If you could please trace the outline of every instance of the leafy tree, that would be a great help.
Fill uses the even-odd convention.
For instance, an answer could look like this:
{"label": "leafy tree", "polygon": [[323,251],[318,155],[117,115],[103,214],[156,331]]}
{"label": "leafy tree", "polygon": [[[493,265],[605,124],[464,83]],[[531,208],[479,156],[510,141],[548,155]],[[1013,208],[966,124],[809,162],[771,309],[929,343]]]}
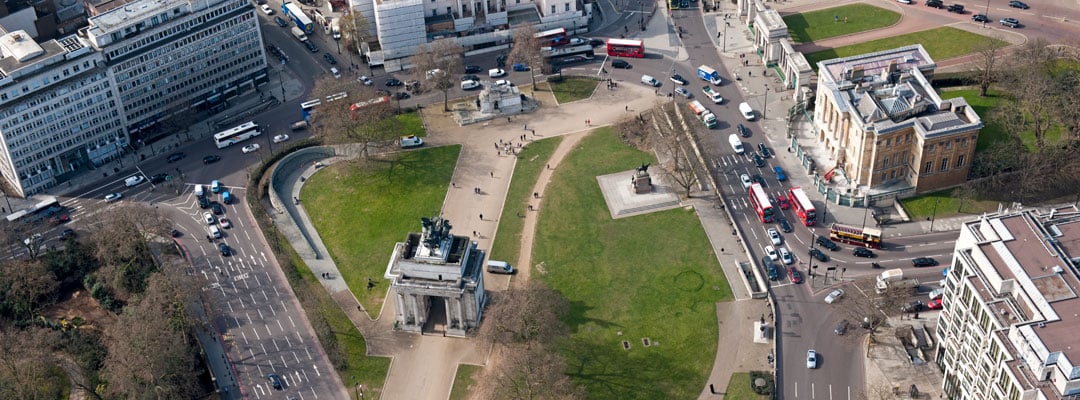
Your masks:
{"label": "leafy tree", "polygon": [[47,253],[43,261],[46,267],[60,284],[59,290],[66,292],[73,290],[81,286],[84,277],[98,268],[97,260],[93,253],[94,249],[75,240],[71,239],[66,241],[63,249]]}
{"label": "leafy tree", "polygon": [[[432,86],[443,93],[444,101],[444,111],[449,111],[448,102],[448,91],[457,85],[452,73],[462,69],[464,50],[453,38],[446,38],[419,45],[416,53],[412,58],[412,62],[419,71],[425,71],[425,77]],[[441,73],[427,73],[439,69]]]}

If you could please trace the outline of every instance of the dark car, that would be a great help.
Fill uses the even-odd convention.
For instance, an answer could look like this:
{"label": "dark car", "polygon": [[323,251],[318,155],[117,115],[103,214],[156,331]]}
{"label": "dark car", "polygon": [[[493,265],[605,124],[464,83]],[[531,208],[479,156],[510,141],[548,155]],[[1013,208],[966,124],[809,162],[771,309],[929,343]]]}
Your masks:
{"label": "dark car", "polygon": [[336,65],[337,63],[336,59],[330,54],[328,53],[324,53],[324,59],[331,65]]}
{"label": "dark car", "polygon": [[792,232],[793,229],[790,223],[785,219],[779,219],[779,223],[781,227],[781,230],[786,233]]}
{"label": "dark car", "polygon": [[203,163],[206,164],[210,164],[221,160],[221,157],[217,155],[208,155],[203,158]]}
{"label": "dark car", "polygon": [[167,159],[167,162],[170,163],[181,160],[182,159],[186,157],[186,154],[182,152],[178,152],[176,153],[170,154]]}
{"label": "dark car", "polygon": [[171,229],[170,232],[170,236],[174,238],[176,238],[182,236],[182,234],[179,230],[175,229]]}
{"label": "dark car", "polygon": [[751,133],[751,131],[746,127],[742,124],[737,124],[737,129],[741,136],[745,138],[746,137],[750,137]]}
{"label": "dark car", "polygon": [[388,78],[390,79],[386,79],[384,83],[386,87],[391,87],[402,86],[403,82],[395,78]]}
{"label": "dark car", "polygon": [[940,0],[927,0],[925,3],[926,6],[940,9],[944,8],[944,3]]}
{"label": "dark car", "polygon": [[1012,28],[1016,28],[1020,26],[1020,22],[1017,19],[1013,18],[1004,18],[1000,20],[1000,24],[1004,26]]}
{"label": "dark car", "polygon": [[756,174],[751,178],[753,182],[763,186],[765,185],[765,181],[764,180],[760,175]]}
{"label": "dark car", "polygon": [[964,6],[960,4],[952,4],[947,7],[947,11],[955,13],[962,14],[964,13]]}
{"label": "dark car", "polygon": [[771,152],[768,148],[764,143],[758,143],[758,148],[763,158],[769,158],[772,156]]}
{"label": "dark car", "polygon": [[153,184],[156,184],[164,182],[170,179],[171,178],[168,174],[160,173],[151,176],[149,181]]}
{"label": "dark car", "polygon": [[398,100],[402,100],[410,98],[412,96],[408,93],[403,91],[398,91],[400,92],[395,93],[395,98]]}
{"label": "dark car", "polygon": [[802,283],[803,279],[802,274],[794,267],[789,267],[788,271],[789,279],[794,283],[799,284],[797,283]]}
{"label": "dark car", "polygon": [[288,26],[288,22],[284,19],[280,17],[274,17],[274,19],[275,23],[281,27],[286,27]]}
{"label": "dark car", "polygon": [[829,261],[829,256],[819,250],[820,249],[814,248],[810,248],[809,251],[809,255],[817,259],[822,262],[826,262]]}
{"label": "dark car", "polygon": [[837,251],[840,247],[835,242],[831,241],[828,237],[822,236],[818,236],[815,240],[817,244],[823,247],[827,248],[832,251]]}
{"label": "dark car", "polygon": [[603,46],[606,44],[604,40],[598,39],[590,39],[588,42],[589,45],[593,47]]}
{"label": "dark car", "polygon": [[462,82],[471,80],[474,81],[478,81],[480,80],[478,76],[476,75],[467,74],[467,75],[462,76],[461,79]]}
{"label": "dark car", "polygon": [[915,301],[901,306],[901,311],[907,313],[912,313],[921,311],[925,308],[924,304],[920,301]]}
{"label": "dark car", "polygon": [[62,239],[73,238],[77,235],[76,231],[70,228],[65,228],[62,232],[60,236]]}
{"label": "dark car", "polygon": [[920,257],[912,260],[913,267],[922,267],[937,266],[938,262],[934,259],[929,257]]}
{"label": "dark car", "polygon": [[756,167],[760,168],[765,166],[765,162],[763,157],[755,153],[752,156],[753,161]]}
{"label": "dark car", "polygon": [[[218,248],[222,256],[230,256],[231,252],[231,250],[227,244],[223,243],[219,243]],[[275,389],[280,389],[277,386],[281,384],[279,383],[275,385]]]}
{"label": "dark car", "polygon": [[476,65],[466,65],[464,68],[464,72],[467,74],[473,74],[480,73],[482,70],[480,66]]}
{"label": "dark car", "polygon": [[989,22],[990,20],[986,15],[982,14],[976,14],[972,16],[972,20],[976,22]]}
{"label": "dark car", "polygon": [[205,209],[210,207],[210,203],[208,199],[204,196],[198,196],[198,202],[199,206],[201,209]]}
{"label": "dark car", "polygon": [[319,50],[319,48],[311,41],[306,41],[305,43],[308,49],[312,52],[318,52]]}
{"label": "dark car", "polygon": [[516,72],[521,72],[528,71],[531,69],[528,65],[521,63],[516,63],[512,65],[512,70]]}
{"label": "dark car", "polygon": [[834,330],[834,334],[839,335],[844,335],[846,332],[850,324],[849,324],[848,320],[845,319],[840,321],[837,326]]}
{"label": "dark car", "polygon": [[683,85],[685,85],[689,82],[679,74],[675,74],[670,77],[671,81],[678,84]]}
{"label": "dark car", "polygon": [[873,258],[877,255],[869,249],[862,247],[856,247],[853,251],[853,255],[859,257]]}
{"label": "dark car", "polygon": [[54,217],[49,220],[50,224],[55,226],[56,225],[64,224],[70,222],[70,216],[66,214],[61,214],[59,215]]}
{"label": "dark car", "polygon": [[1009,6],[1014,8],[1025,9],[1029,9],[1029,6],[1025,3],[1021,1],[1013,0],[1008,3]]}
{"label": "dark car", "polygon": [[767,276],[769,280],[775,281],[779,280],[780,276],[780,266],[773,262],[767,256],[762,258],[762,262],[766,267]]}
{"label": "dark car", "polygon": [[268,380],[273,388],[277,390],[283,390],[284,386],[280,378],[277,374],[269,374],[268,376]]}
{"label": "dark car", "polygon": [[506,63],[507,57],[506,55],[501,55],[497,57],[496,62],[498,68],[504,68]]}
{"label": "dark car", "polygon": [[624,60],[616,59],[614,60],[613,60],[611,64],[613,68],[625,69],[629,69],[631,68],[631,64]]}
{"label": "dark car", "polygon": [[214,214],[219,215],[224,214],[225,211],[223,206],[219,203],[215,201],[216,202],[210,202],[210,207],[212,210]]}

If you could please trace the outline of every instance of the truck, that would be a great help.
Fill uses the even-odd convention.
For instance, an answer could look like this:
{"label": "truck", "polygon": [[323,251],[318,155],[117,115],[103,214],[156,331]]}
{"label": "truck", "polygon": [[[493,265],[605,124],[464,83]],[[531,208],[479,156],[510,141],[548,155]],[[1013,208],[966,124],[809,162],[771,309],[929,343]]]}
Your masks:
{"label": "truck", "polygon": [[729,143],[737,155],[738,154],[743,154],[744,150],[743,145],[740,138],[735,134],[731,134],[729,137]]}
{"label": "truck", "polygon": [[341,39],[341,35],[339,19],[333,19],[331,23],[331,34],[333,39],[335,40],[339,40]]}
{"label": "truck", "polygon": [[716,104],[721,104],[724,100],[719,93],[708,86],[704,86],[702,90],[705,95]]}
{"label": "truck", "polygon": [[694,100],[687,104],[691,110],[702,123],[708,128],[715,128],[718,122],[714,114],[706,108],[698,101]]}
{"label": "truck", "polygon": [[302,42],[304,42],[307,40],[307,36],[306,36],[304,31],[297,27],[292,27],[290,31],[293,36],[298,40]]}
{"label": "truck", "polygon": [[903,270],[898,268],[884,271],[877,277],[876,290],[879,294],[882,293],[888,289],[890,282],[894,282],[899,281],[903,279]]}
{"label": "truck", "polygon": [[722,80],[716,70],[708,66],[703,65],[698,68],[697,73],[699,77],[706,81],[708,81],[714,85],[722,85]]}
{"label": "truck", "polygon": [[309,34],[313,32],[314,25],[312,21],[296,3],[288,2],[284,2],[282,5],[282,12],[288,16],[303,32]]}

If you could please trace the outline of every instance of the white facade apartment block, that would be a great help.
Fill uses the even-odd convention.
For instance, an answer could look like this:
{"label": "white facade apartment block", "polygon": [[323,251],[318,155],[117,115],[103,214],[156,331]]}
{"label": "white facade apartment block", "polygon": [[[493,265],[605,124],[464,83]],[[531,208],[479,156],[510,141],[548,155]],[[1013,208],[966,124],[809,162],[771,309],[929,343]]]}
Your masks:
{"label": "white facade apartment block", "polygon": [[1080,283],[1077,266],[1080,262],[1080,212],[1073,208],[1042,214],[1028,211],[1001,216],[987,216],[964,225],[957,240],[937,330],[940,345],[936,361],[944,373],[943,388],[949,399],[962,400],[1039,400],[1072,398],[1080,393]]}
{"label": "white facade apartment block", "polygon": [[80,32],[102,52],[118,87],[127,116],[129,132],[133,133],[171,115],[188,109],[217,103],[266,80],[266,63],[258,20],[252,3],[245,0],[137,0],[90,18],[90,26]]}
{"label": "white facade apartment block", "polygon": [[89,44],[74,35],[37,44],[22,30],[0,36],[0,174],[17,196],[25,197],[53,186],[67,174],[78,174],[115,158],[126,143],[125,121],[116,87],[109,77],[101,54],[93,51]]}
{"label": "white facade apartment block", "polygon": [[375,16],[374,21],[378,35],[379,42],[382,49],[383,58],[388,59],[404,58],[413,55],[418,46],[427,42],[423,0],[403,0],[399,1],[375,1]]}

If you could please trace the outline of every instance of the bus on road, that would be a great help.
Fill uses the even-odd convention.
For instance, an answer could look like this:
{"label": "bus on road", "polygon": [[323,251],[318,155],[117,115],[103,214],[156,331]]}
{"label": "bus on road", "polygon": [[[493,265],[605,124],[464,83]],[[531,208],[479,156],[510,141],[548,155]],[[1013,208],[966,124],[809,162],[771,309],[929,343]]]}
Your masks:
{"label": "bus on road", "polygon": [[549,46],[557,46],[569,43],[569,37],[565,28],[558,28],[536,33],[534,37],[540,40],[540,46],[544,47]]}
{"label": "bus on road", "polygon": [[858,228],[837,224],[833,224],[830,228],[830,239],[836,241],[869,248],[881,249],[882,230],[874,228]]}
{"label": "bus on road", "polygon": [[750,188],[750,201],[754,208],[761,222],[766,223],[773,222],[774,216],[774,209],[767,195],[759,183],[753,183]]}
{"label": "bus on road", "polygon": [[312,21],[296,3],[288,2],[284,2],[282,5],[282,12],[288,16],[295,24],[307,34],[311,34],[313,31],[313,25]]}
{"label": "bus on road", "polygon": [[643,41],[639,40],[621,39],[611,38],[613,39],[608,39],[606,46],[608,55],[615,57],[623,57],[644,58],[645,52]]}
{"label": "bus on road", "polygon": [[236,143],[252,138],[261,134],[259,126],[252,121],[250,121],[241,125],[218,133],[213,136],[216,144],[219,149],[224,148]]}
{"label": "bus on road", "polygon": [[804,191],[799,187],[793,187],[789,189],[788,197],[792,206],[792,208],[805,226],[813,226],[816,222],[816,211],[812,203]]}

